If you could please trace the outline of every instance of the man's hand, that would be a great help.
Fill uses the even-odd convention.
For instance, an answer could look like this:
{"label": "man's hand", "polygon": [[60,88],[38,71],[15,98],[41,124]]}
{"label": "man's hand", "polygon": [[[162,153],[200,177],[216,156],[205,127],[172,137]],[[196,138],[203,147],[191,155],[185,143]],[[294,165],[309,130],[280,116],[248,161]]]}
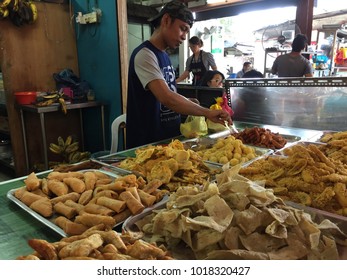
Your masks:
{"label": "man's hand", "polygon": [[225,122],[226,120],[229,125],[232,125],[232,120],[230,114],[222,110],[209,110],[208,114],[206,115],[206,119],[207,118],[212,121],[216,123],[221,123],[219,124],[225,125]]}

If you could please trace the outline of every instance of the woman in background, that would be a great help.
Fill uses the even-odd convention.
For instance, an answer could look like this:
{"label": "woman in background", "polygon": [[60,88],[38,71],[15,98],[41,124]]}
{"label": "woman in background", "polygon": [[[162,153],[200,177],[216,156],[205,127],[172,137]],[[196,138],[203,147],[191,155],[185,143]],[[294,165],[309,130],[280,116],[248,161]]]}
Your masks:
{"label": "woman in background", "polygon": [[206,72],[211,68],[213,70],[217,70],[217,68],[213,55],[200,49],[203,47],[203,42],[198,36],[194,36],[189,39],[189,46],[193,54],[187,59],[185,71],[176,80],[176,84],[184,80],[189,76],[192,71],[193,77],[192,85],[198,85],[201,79]]}

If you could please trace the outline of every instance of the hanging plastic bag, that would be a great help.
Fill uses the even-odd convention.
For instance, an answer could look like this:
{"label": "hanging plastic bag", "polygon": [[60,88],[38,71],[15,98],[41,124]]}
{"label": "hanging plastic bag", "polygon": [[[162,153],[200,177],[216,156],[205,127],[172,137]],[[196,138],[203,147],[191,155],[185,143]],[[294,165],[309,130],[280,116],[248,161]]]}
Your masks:
{"label": "hanging plastic bag", "polygon": [[[218,97],[214,100],[216,100],[216,103],[210,106],[210,109],[215,110],[223,110],[229,113],[231,117],[234,114],[232,110],[229,106],[228,104],[228,100],[226,94],[224,93],[222,97]],[[219,123],[216,123],[209,120],[205,121],[207,122],[208,129],[211,133],[223,131],[228,129],[228,127]]]}
{"label": "hanging plastic bag", "polygon": [[191,116],[189,115],[185,121],[185,122],[180,125],[180,131],[183,136],[187,138],[194,138],[206,135],[208,133],[208,129],[206,121],[205,122],[205,117],[201,116]]}

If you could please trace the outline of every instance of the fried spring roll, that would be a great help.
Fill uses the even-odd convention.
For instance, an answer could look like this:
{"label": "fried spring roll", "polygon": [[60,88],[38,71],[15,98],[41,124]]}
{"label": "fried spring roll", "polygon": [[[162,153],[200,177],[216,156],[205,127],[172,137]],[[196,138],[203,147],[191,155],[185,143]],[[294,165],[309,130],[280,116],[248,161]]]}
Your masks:
{"label": "fried spring roll", "polygon": [[90,227],[95,226],[99,224],[104,224],[106,228],[108,228],[109,229],[114,227],[115,223],[115,221],[113,217],[109,216],[98,215],[96,214],[84,213],[84,214],[76,216],[75,218],[75,222],[78,223],[84,224],[85,226]]}
{"label": "fried spring roll", "polygon": [[140,213],[145,208],[143,204],[136,199],[129,191],[123,191],[119,196],[120,199],[124,201],[129,209],[133,215]]}
{"label": "fried spring roll", "polygon": [[25,184],[28,191],[31,191],[39,189],[40,187],[41,180],[36,176],[35,172],[33,172],[28,175],[28,176],[24,181]]}
{"label": "fried spring roll", "polygon": [[119,195],[115,191],[109,190],[104,190],[99,192],[94,195],[94,198],[105,197],[111,198],[113,199],[117,199]]}
{"label": "fried spring roll", "polygon": [[107,216],[111,216],[115,214],[113,210],[107,207],[93,203],[87,203],[89,204],[85,205],[84,210],[85,212],[93,214],[103,215]]}
{"label": "fried spring roll", "polygon": [[111,209],[117,213],[119,213],[123,211],[125,209],[126,205],[125,201],[114,199],[106,197],[99,197],[98,199],[97,197],[96,203],[99,205],[101,205]]}
{"label": "fried spring roll", "polygon": [[156,196],[149,194],[140,189],[139,188],[138,193],[142,203],[143,204],[147,207],[153,205],[156,201],[157,200]]}
{"label": "fried spring roll", "polygon": [[93,196],[93,190],[87,190],[83,192],[80,197],[78,201],[79,204],[85,205],[89,203]]}
{"label": "fried spring roll", "polygon": [[34,202],[43,198],[42,196],[29,192],[25,190],[25,191],[22,192],[19,199],[26,205],[29,206]]}
{"label": "fried spring roll", "polygon": [[95,187],[97,179],[97,177],[95,173],[91,171],[86,171],[84,174],[84,179],[86,190],[93,190]]}
{"label": "fried spring roll", "polygon": [[78,214],[76,209],[64,204],[63,202],[59,202],[53,206],[54,209],[57,213],[62,215],[69,219],[71,219]]}
{"label": "fried spring roll", "polygon": [[80,180],[82,179],[71,177],[73,178],[64,178],[63,181],[66,184],[75,192],[80,193],[84,192],[86,188],[86,186],[83,180]]}
{"label": "fried spring roll", "polygon": [[72,200],[66,200],[64,204],[75,209],[78,212],[76,213],[80,213],[84,208],[84,205],[78,203]]}
{"label": "fried spring roll", "polygon": [[125,189],[125,183],[122,181],[116,181],[109,184],[103,185],[96,185],[96,188],[94,190],[94,194],[103,190],[112,190],[118,192],[124,191]]}
{"label": "fried spring roll", "polygon": [[133,214],[131,212],[129,209],[125,209],[125,210],[113,216],[114,219],[116,224],[117,224],[124,221]]}
{"label": "fried spring roll", "polygon": [[69,190],[68,186],[64,183],[56,179],[49,179],[47,183],[49,190],[57,196],[61,196],[67,194]]}
{"label": "fried spring roll", "polygon": [[135,187],[128,187],[127,190],[128,191],[139,201],[141,202],[141,201],[140,197],[138,193],[138,189]]}
{"label": "fried spring roll", "polygon": [[55,224],[64,230],[65,233],[69,235],[79,235],[86,231],[88,228],[87,226],[83,224],[70,221],[70,220],[63,216],[60,216],[55,219]]}
{"label": "fried spring roll", "polygon": [[71,200],[76,202],[80,198],[80,194],[79,194],[75,192],[70,192],[72,193],[69,193],[65,195],[53,198],[51,200],[52,203],[55,204],[59,202],[64,202],[68,200]]}
{"label": "fried spring roll", "polygon": [[34,201],[30,206],[31,209],[40,214],[44,217],[49,217],[53,215],[53,209],[51,201],[47,198],[41,198],[41,199]]}

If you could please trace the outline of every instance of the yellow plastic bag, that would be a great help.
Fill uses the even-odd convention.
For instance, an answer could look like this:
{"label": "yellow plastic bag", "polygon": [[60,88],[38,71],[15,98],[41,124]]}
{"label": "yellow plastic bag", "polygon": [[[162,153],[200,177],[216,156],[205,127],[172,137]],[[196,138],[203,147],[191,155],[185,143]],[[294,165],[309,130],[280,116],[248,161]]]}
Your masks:
{"label": "yellow plastic bag", "polygon": [[[205,121],[207,122],[208,130],[212,133],[223,131],[227,129],[227,127],[226,126],[219,123],[216,123],[209,120]],[[214,100],[216,100],[216,103],[210,106],[210,109],[215,110],[223,110],[222,106],[223,102],[223,98],[222,97],[218,97]]]}
{"label": "yellow plastic bag", "polygon": [[205,120],[205,117],[201,116],[188,116],[184,123],[183,122],[180,126],[180,131],[183,136],[187,138],[194,138],[206,135],[208,133],[208,129],[207,124]]}
{"label": "yellow plastic bag", "polygon": [[219,123],[216,123],[211,121],[207,119],[206,124],[207,122],[208,130],[212,133],[223,131],[229,129],[226,126]]}

